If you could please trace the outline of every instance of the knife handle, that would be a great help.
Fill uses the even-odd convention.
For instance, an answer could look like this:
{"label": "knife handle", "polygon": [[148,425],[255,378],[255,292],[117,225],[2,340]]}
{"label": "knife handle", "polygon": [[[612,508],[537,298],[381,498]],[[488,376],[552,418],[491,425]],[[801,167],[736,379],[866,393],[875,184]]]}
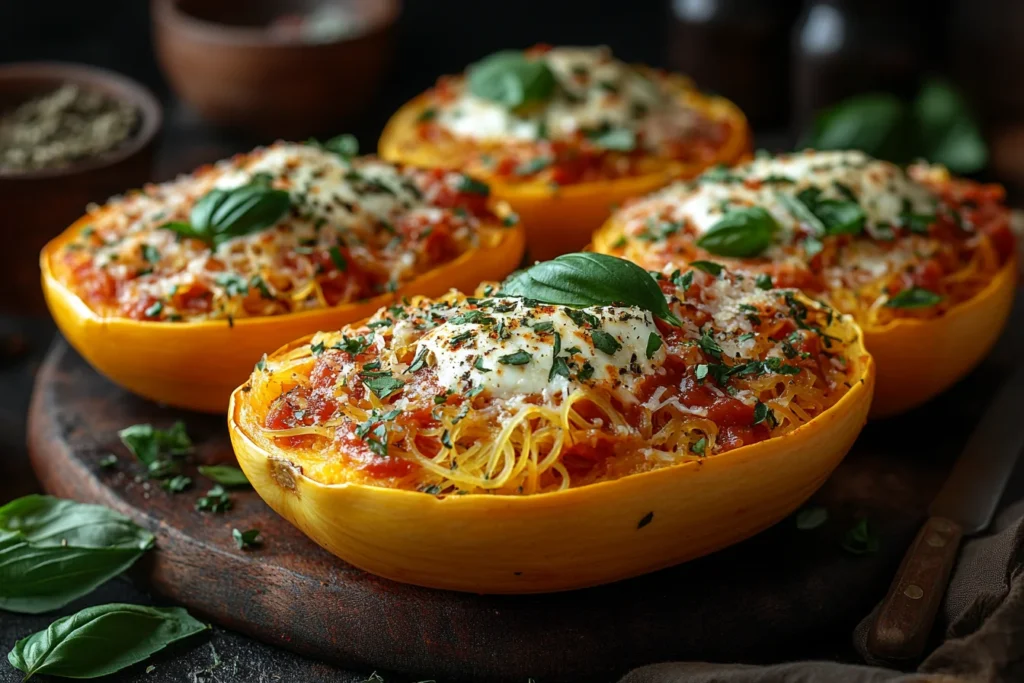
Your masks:
{"label": "knife handle", "polygon": [[931,517],[924,525],[909,548],[882,604],[868,637],[867,647],[870,654],[880,660],[899,661],[916,660],[922,655],[938,609],[947,587],[951,570],[958,551],[963,533],[962,527],[954,521],[941,517]]}

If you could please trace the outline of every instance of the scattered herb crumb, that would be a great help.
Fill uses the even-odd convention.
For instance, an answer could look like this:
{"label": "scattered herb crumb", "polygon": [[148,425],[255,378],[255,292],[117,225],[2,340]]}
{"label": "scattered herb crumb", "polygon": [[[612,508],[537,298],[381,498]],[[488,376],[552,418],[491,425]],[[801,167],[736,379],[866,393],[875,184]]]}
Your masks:
{"label": "scattered herb crumb", "polygon": [[216,513],[221,513],[231,509],[233,504],[228,493],[222,486],[218,484],[211,488],[207,493],[196,502],[195,507],[197,511]]}
{"label": "scattered herb crumb", "polygon": [[243,549],[255,547],[261,545],[262,541],[260,537],[260,529],[250,529],[245,531],[241,531],[236,528],[232,528],[232,535],[238,548]]}
{"label": "scattered herb crumb", "polygon": [[172,494],[180,493],[192,486],[192,480],[189,476],[177,475],[165,481],[162,486],[165,490]]}
{"label": "scattered herb crumb", "polygon": [[795,521],[796,527],[801,530],[813,530],[823,525],[828,519],[828,511],[824,507],[818,506],[809,506],[799,511],[796,516]]}
{"label": "scattered herb crumb", "polygon": [[875,553],[879,550],[880,544],[880,539],[867,518],[860,518],[854,526],[847,531],[842,543],[842,547],[847,551],[853,554],[860,555]]}

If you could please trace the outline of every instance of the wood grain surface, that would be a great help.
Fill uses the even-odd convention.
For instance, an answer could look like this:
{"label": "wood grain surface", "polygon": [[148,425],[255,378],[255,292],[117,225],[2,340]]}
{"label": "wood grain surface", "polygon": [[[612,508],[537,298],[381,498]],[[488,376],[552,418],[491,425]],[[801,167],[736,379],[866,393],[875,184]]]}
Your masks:
{"label": "wood grain surface", "polygon": [[[329,661],[367,669],[382,668],[448,681],[605,681],[634,666],[664,660],[749,661],[784,658],[787,649],[846,633],[882,598],[902,556],[923,521],[927,505],[998,380],[999,367],[983,366],[950,394],[905,417],[871,425],[812,503],[829,509],[829,521],[814,530],[799,530],[792,518],[746,542],[701,560],[613,585],[567,593],[529,596],[478,596],[425,589],[387,581],[364,573],[325,552],[267,508],[251,489],[233,494],[234,507],[223,515],[195,512],[194,503],[213,484],[195,473],[194,465],[233,463],[223,418],[183,413],[138,399],[98,376],[67,344],[57,343],[39,373],[30,413],[29,444],[34,469],[44,488],[53,494],[110,505],[157,534],[157,550],[137,567],[137,577],[159,593],[220,624],[270,643]],[[142,421],[164,427],[183,418],[197,446],[185,471],[196,480],[191,490],[173,496],[148,479],[117,439],[117,430]],[[841,547],[847,532],[860,517],[868,517],[880,540],[877,552],[855,556]],[[258,550],[238,551],[231,537],[232,529],[260,528],[266,541]],[[116,469],[101,469],[100,460],[111,452],[120,458]]]}

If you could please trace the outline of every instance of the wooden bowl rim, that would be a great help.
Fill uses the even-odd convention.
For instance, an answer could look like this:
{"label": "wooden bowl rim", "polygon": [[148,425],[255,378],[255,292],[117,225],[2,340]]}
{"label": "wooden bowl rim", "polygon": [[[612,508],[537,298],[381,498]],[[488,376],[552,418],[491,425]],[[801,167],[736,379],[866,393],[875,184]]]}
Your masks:
{"label": "wooden bowl rim", "polygon": [[11,83],[23,83],[50,84],[54,86],[70,83],[99,90],[136,107],[141,119],[138,129],[129,139],[111,151],[61,167],[28,171],[11,171],[0,168],[0,181],[40,180],[68,177],[113,166],[137,154],[153,141],[163,123],[163,110],[157,99],[148,88],[127,76],[99,67],[53,61],[42,61],[0,65],[0,91],[6,90]]}
{"label": "wooden bowl rim", "polygon": [[357,41],[382,32],[394,25],[401,12],[401,0],[372,0],[369,4],[383,8],[377,10],[379,18],[357,34],[345,36],[334,40],[319,42],[309,42],[293,37],[284,37],[272,35],[263,28],[224,24],[206,20],[183,11],[179,8],[179,0],[151,0],[153,23],[157,27],[204,42],[224,46],[274,48],[280,47],[317,49]]}

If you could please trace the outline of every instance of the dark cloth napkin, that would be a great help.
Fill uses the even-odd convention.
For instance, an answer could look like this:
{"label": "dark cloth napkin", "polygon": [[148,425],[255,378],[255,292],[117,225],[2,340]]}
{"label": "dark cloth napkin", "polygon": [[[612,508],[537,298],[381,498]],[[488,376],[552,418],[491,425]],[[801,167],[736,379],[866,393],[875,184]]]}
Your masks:
{"label": "dark cloth napkin", "polygon": [[912,674],[883,667],[884,663],[871,661],[865,646],[874,612],[861,621],[853,633],[854,645],[868,664],[862,665],[818,661],[759,666],[694,662],[657,664],[636,669],[621,679],[620,683],[813,683],[838,681],[854,683],[944,681],[955,682],[1024,683],[1024,501],[1018,501],[1000,514],[987,535],[968,540],[963,547],[937,620],[936,631],[941,642]]}

